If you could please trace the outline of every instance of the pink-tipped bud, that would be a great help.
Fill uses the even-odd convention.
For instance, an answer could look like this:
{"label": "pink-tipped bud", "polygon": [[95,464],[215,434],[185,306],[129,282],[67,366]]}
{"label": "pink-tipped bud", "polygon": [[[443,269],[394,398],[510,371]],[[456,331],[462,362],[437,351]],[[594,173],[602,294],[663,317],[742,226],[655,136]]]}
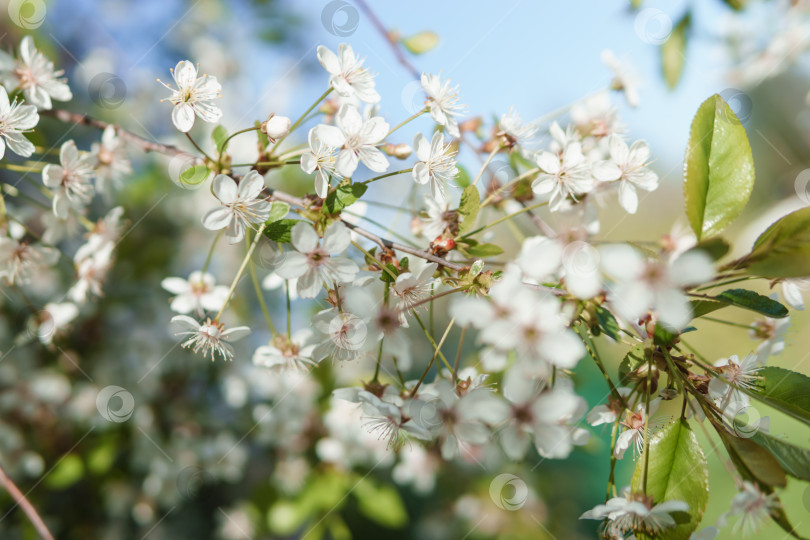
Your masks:
{"label": "pink-tipped bud", "polygon": [[407,159],[412,153],[412,149],[409,145],[405,143],[401,143],[397,144],[387,143],[383,148],[384,152],[388,155],[402,160]]}

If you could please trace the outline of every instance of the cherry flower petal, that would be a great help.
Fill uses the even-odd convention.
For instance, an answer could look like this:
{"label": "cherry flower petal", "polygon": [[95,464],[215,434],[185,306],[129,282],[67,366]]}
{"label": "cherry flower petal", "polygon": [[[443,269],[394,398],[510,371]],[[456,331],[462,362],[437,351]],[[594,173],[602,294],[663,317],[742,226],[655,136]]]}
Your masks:
{"label": "cherry flower petal", "polygon": [[178,130],[184,133],[188,132],[193,127],[195,116],[193,107],[187,103],[180,103],[175,105],[172,111],[172,122]]}

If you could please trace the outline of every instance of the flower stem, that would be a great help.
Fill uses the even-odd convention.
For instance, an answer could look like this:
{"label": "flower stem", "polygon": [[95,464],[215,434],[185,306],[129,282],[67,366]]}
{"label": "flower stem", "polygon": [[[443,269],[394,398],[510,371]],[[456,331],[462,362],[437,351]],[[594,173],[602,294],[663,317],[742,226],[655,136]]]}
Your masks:
{"label": "flower stem", "polygon": [[224,229],[219,231],[212,242],[211,246],[208,253],[202,269],[202,273],[206,273],[212,259],[216,246],[224,231]]}
{"label": "flower stem", "polygon": [[214,163],[214,160],[196,143],[188,132],[184,133],[188,139],[191,143],[209,162]]}
{"label": "flower stem", "polygon": [[466,238],[497,225],[501,223],[509,220],[518,215],[546,205],[549,203],[547,201],[528,206],[523,208],[513,213],[503,217],[487,225],[478,228],[474,230],[463,235],[461,238]]}
{"label": "flower stem", "polygon": [[397,175],[412,172],[412,168],[396,171],[379,176],[369,179],[361,183],[363,184],[369,184],[378,180]]}
{"label": "flower stem", "polygon": [[499,144],[489,155],[483,164],[480,170],[471,185],[475,186],[483,175],[492,160],[497,153],[501,150],[501,146]]}
{"label": "flower stem", "polygon": [[333,88],[331,86],[307,109],[291,127],[287,134],[279,139],[273,146],[268,155],[272,157],[275,151],[286,138],[296,129],[300,126],[312,110],[319,104],[332,92]]}
{"label": "flower stem", "polygon": [[277,335],[272,319],[264,299],[263,295],[257,276],[254,263],[253,263],[252,258],[249,263],[249,271],[256,295],[269,330],[274,337]]}
{"label": "flower stem", "polygon": [[216,315],[214,321],[218,322],[231,299],[238,283],[246,267],[247,267],[253,252],[262,236],[262,235],[267,223],[263,223],[259,228],[253,241],[252,241],[244,259],[241,264],[233,281],[228,292],[225,302]]}
{"label": "flower stem", "polygon": [[229,135],[223,142],[218,154],[217,165],[217,171],[221,172],[221,167],[222,159],[224,155],[228,145],[229,141],[236,136],[243,133],[260,130],[260,127],[254,127],[256,126],[237,131]]}
{"label": "flower stem", "polygon": [[392,134],[403,126],[425,113],[429,108],[425,107],[410,117],[400,123],[390,130],[387,134],[385,138],[387,138]]}

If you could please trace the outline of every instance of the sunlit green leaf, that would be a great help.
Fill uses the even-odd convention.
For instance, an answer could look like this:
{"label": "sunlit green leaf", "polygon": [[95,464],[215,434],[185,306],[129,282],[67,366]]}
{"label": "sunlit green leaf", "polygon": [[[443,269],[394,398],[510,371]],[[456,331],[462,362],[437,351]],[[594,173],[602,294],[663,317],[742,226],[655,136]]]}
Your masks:
{"label": "sunlit green leaf", "polygon": [[806,207],[785,216],[777,221],[758,237],[750,253],[729,266],[734,267],[746,267],[748,273],[769,278],[789,278],[810,276],[810,207]]}
{"label": "sunlit green leaf", "polygon": [[68,454],[62,458],[55,466],[52,472],[45,477],[45,482],[50,488],[57,489],[64,489],[69,487],[81,479],[84,473],[84,467],[81,458],[75,454]]}
{"label": "sunlit green leaf", "polygon": [[396,489],[391,484],[377,484],[369,478],[363,478],[356,485],[353,492],[357,500],[360,511],[368,518],[386,527],[393,528],[400,528],[408,522],[408,515],[401,498]]}
{"label": "sunlit green leaf", "polygon": [[460,236],[471,229],[477,217],[480,206],[480,195],[476,186],[470,185],[463,190],[458,212],[462,219],[458,230]]}
{"label": "sunlit green leaf", "polygon": [[761,369],[757,374],[761,377],[760,388],[753,393],[757,399],[805,423],[810,425],[810,377],[802,374],[778,367],[768,366]]}
{"label": "sunlit green leaf", "polygon": [[[684,540],[698,527],[708,500],[708,470],[705,457],[696,437],[685,420],[681,419],[666,426],[651,438],[648,450],[649,454],[649,462],[647,470],[646,491],[656,504],[666,501],[674,500],[683,501],[689,504],[689,521],[662,532],[657,538],[661,540]],[[632,492],[643,492],[643,482],[645,457],[642,455],[637,462],[631,484]]]}
{"label": "sunlit green leaf", "polygon": [[345,208],[351,205],[359,199],[360,199],[367,189],[367,185],[362,183],[349,184],[341,185],[327,195],[324,206],[331,215],[339,212]]}
{"label": "sunlit green leaf", "polygon": [[432,31],[424,31],[402,39],[401,42],[405,48],[409,50],[413,54],[419,55],[428,52],[437,46],[439,42],[439,35]]}
{"label": "sunlit green leaf", "polygon": [[741,213],[750,196],[754,181],[754,165],[750,147],[744,127],[729,106],[719,95],[715,94],[701,105],[692,123],[685,159],[685,176],[684,191],[687,216],[698,240],[720,232]]}
{"label": "sunlit green leaf", "polygon": [[774,318],[782,318],[787,316],[788,312],[787,308],[777,301],[768,297],[746,289],[729,289],[715,296],[714,299],[729,304],[762,314]]}
{"label": "sunlit green leaf", "polygon": [[180,183],[188,185],[197,185],[205,181],[212,172],[204,165],[193,165],[181,173],[179,179]]}
{"label": "sunlit green leaf", "polygon": [[677,24],[666,41],[661,46],[661,56],[662,68],[665,80],[669,88],[673,89],[677,86],[682,74],[686,58],[686,51],[688,31],[691,21],[691,15],[687,12],[684,16]]}
{"label": "sunlit green leaf", "polygon": [[763,432],[759,431],[751,437],[754,441],[767,450],[775,457],[786,473],[796,478],[810,482],[810,449],[802,448]]}

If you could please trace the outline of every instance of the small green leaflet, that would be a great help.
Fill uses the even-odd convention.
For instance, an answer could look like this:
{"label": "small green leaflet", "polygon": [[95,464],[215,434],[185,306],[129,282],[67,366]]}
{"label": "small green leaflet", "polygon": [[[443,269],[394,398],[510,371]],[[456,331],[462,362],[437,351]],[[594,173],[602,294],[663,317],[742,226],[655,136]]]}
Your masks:
{"label": "small green leaflet", "polygon": [[480,195],[476,186],[470,185],[463,190],[458,211],[459,215],[463,218],[459,226],[458,231],[459,235],[462,235],[471,229],[474,224],[478,214],[480,206]]}
{"label": "small green leaflet", "polygon": [[718,301],[762,314],[772,318],[783,318],[787,316],[788,312],[787,308],[777,301],[749,290],[741,289],[728,289],[713,298]]}
{"label": "small green leaflet", "polygon": [[805,207],[779,219],[757,238],[751,252],[743,258],[727,266],[734,268],[746,267],[748,273],[759,276],[771,278],[782,278],[805,277],[810,276],[810,207]]}
{"label": "small green leaflet", "polygon": [[477,244],[469,246],[465,251],[471,258],[485,258],[503,254],[503,249],[495,244],[487,243],[483,244]]}
{"label": "small green leaflet", "polygon": [[645,343],[638,343],[632,347],[620,363],[619,370],[620,382],[622,386],[627,386],[631,385],[632,381],[631,375],[639,368],[644,365],[647,361],[645,349]]}
{"label": "small green leaflet", "polygon": [[367,185],[362,183],[349,184],[341,185],[327,195],[325,202],[324,207],[330,214],[336,214],[345,208],[351,205],[359,199],[360,199],[367,189]]}
{"label": "small green leaflet", "polygon": [[757,374],[761,377],[759,390],[751,393],[757,399],[810,426],[810,377],[779,367],[768,366],[761,369]]}
{"label": "small green leaflet", "polygon": [[402,39],[401,42],[406,49],[413,54],[418,55],[428,52],[436,47],[439,42],[439,36],[435,32],[429,31],[424,31]]}
{"label": "small green leaflet", "polygon": [[290,206],[288,203],[280,201],[272,201],[271,207],[268,219],[265,223],[272,223],[280,220],[286,217],[290,210]]}
{"label": "small green leaflet", "polygon": [[[646,493],[652,497],[655,504],[670,500],[685,501],[689,506],[689,520],[664,531],[660,535],[656,536],[656,540],[685,540],[697,529],[708,501],[708,471],[706,459],[696,437],[685,419],[680,419],[666,426],[651,438],[648,450],[649,454],[649,463],[647,471]],[[638,459],[631,484],[632,492],[643,492],[644,456]]]}
{"label": "small green leaflet", "polygon": [[222,152],[224,144],[228,137],[228,133],[226,129],[221,125],[217,125],[213,130],[211,134],[212,139],[215,144],[217,152]]}
{"label": "small green leaflet", "polygon": [[181,173],[179,179],[180,183],[193,186],[198,185],[206,180],[211,174],[210,170],[204,165],[195,165],[190,167]]}
{"label": "small green leaflet", "polygon": [[290,219],[280,219],[282,220],[275,221],[266,225],[264,232],[265,236],[272,240],[282,243],[287,243],[291,242],[291,229],[298,223],[302,223],[302,220]]}
{"label": "small green leaflet", "polygon": [[749,198],[754,184],[754,165],[750,147],[744,127],[723,98],[716,94],[704,102],[699,108],[692,123],[685,158],[684,192],[687,217],[698,239],[719,233],[741,213]]}
{"label": "small green leaflet", "polygon": [[663,74],[668,87],[672,90],[677,86],[682,74],[686,58],[687,35],[691,22],[691,16],[688,11],[677,24],[667,39],[661,46],[661,58]]}

